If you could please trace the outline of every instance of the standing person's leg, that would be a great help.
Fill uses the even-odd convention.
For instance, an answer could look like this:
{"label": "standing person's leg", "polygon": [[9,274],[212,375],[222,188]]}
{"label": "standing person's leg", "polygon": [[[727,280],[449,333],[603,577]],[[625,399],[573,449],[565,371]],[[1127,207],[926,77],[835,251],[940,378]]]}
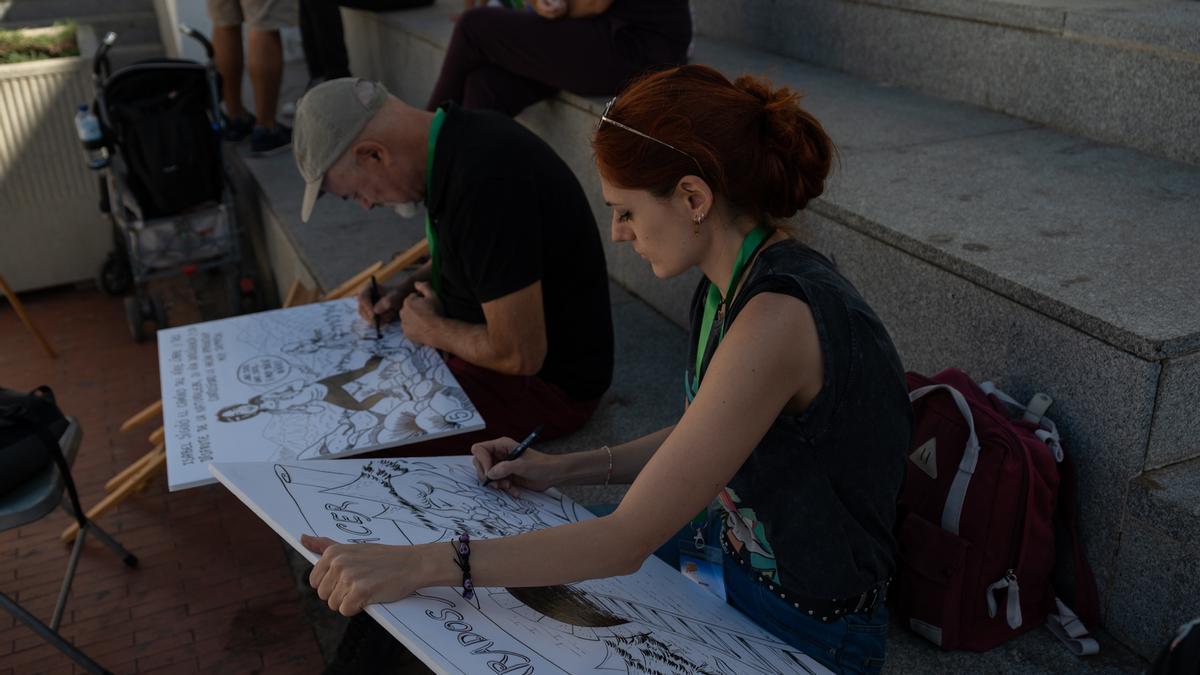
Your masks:
{"label": "standing person's leg", "polygon": [[323,81],[350,76],[348,56],[345,43],[342,18],[337,0],[300,0],[300,26],[310,80],[309,88]]}
{"label": "standing person's leg", "polygon": [[351,76],[349,61],[344,35],[344,28],[339,3],[335,0],[319,0],[318,7],[320,22],[318,26],[317,37],[321,53],[322,71],[320,75],[324,80],[328,80]]}
{"label": "standing person's leg", "polygon": [[242,100],[241,87],[244,61],[241,24],[243,19],[240,7],[236,0],[208,0],[207,9],[214,26],[212,38],[214,54],[214,62],[222,80],[222,95],[226,114],[232,118],[246,117],[247,113]]}
{"label": "standing person's leg", "polygon": [[283,27],[296,25],[298,17],[298,0],[241,0],[249,31],[247,65],[255,97],[255,105],[258,116],[258,123],[251,136],[251,153],[259,156],[276,153],[290,147],[292,130],[276,121],[279,108],[279,97],[283,72],[282,42],[278,31]]}
{"label": "standing person's leg", "polygon": [[[604,18],[549,21],[531,13],[484,6],[465,12],[457,22],[438,81],[428,104],[429,110],[448,100],[464,104],[468,83],[474,92],[487,92],[497,109],[510,110],[534,89],[526,83],[507,100],[498,97],[514,76],[538,83],[548,92],[565,89],[579,93],[597,95],[615,92],[631,74],[631,67],[617,51],[608,21]],[[497,78],[494,84],[484,83],[488,77]],[[496,69],[508,72],[502,80]]]}
{"label": "standing person's leg", "polygon": [[320,45],[318,39],[318,33],[320,29],[320,10],[325,0],[299,0],[299,26],[305,59],[310,82],[321,76],[322,68]]}
{"label": "standing person's leg", "polygon": [[269,130],[274,130],[277,124],[276,120],[282,76],[282,41],[278,30],[270,30],[250,29],[248,39],[247,67],[254,93],[256,110],[259,124]]}

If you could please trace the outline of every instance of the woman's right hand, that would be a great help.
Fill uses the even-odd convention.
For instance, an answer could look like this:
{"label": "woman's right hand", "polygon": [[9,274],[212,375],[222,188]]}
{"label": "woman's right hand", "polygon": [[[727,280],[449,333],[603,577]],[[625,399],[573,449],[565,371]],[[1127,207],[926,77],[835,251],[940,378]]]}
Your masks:
{"label": "woman's right hand", "polygon": [[541,492],[556,484],[559,478],[556,456],[542,453],[531,448],[526,449],[517,460],[507,461],[507,455],[520,443],[512,438],[505,437],[474,444],[471,449],[475,467],[481,483],[490,478],[490,485],[507,492],[514,497],[519,497],[521,488]]}

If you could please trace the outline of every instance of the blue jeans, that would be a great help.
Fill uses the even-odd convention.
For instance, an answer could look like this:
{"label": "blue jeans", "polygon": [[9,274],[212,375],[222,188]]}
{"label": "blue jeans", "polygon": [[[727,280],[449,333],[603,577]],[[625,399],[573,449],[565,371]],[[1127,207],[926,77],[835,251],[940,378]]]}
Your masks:
{"label": "blue jeans", "polygon": [[[845,616],[833,622],[825,623],[783,601],[754,579],[750,573],[728,556],[723,556],[723,569],[727,602],[773,635],[838,673],[864,673],[874,675],[880,673],[884,661],[888,626],[888,610],[881,604],[871,612]],[[656,552],[656,556],[679,570],[679,551],[695,551],[693,527],[689,523]],[[710,517],[703,530],[706,547],[720,547],[721,518]],[[613,512],[615,505],[588,506],[594,514],[601,515]]]}

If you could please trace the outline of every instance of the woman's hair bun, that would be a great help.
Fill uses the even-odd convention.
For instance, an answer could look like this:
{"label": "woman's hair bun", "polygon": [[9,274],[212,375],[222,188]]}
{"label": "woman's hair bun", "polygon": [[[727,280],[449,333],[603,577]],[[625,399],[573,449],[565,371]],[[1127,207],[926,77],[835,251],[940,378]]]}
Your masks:
{"label": "woman's hair bun", "polygon": [[765,79],[743,74],[734,81],[734,86],[761,104],[762,133],[757,173],[764,187],[763,202],[769,215],[779,218],[789,217],[805,207],[810,200],[821,195],[831,166],[834,149],[832,142],[819,122],[800,106],[800,94],[788,87],[773,88]]}

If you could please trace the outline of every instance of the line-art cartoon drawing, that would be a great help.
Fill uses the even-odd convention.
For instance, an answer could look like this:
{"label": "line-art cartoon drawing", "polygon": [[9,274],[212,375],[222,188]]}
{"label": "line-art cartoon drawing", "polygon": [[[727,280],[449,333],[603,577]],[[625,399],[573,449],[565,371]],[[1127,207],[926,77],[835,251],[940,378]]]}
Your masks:
{"label": "line-art cartoon drawing", "polygon": [[410,342],[394,324],[377,340],[373,327],[359,317],[352,299],[256,314],[160,331],[165,427],[175,432],[167,435],[169,480],[172,490],[212,481],[204,465],[209,461],[283,461],[344,456],[480,429],[485,423],[436,351]]}
{"label": "line-art cartoon drawing", "polygon": [[[658,673],[674,675],[771,675],[781,673],[828,673],[821,665],[766,632],[662,562],[653,557],[634,575],[554,587],[478,589],[472,600],[464,600],[456,588],[426,588],[405,601],[367,608],[373,617],[440,673]],[[468,457],[355,460],[213,465],[214,474],[299,551],[299,535],[306,532],[348,543],[416,544],[451,541],[459,532],[469,531],[473,540],[512,535],[593,517],[558,491],[526,492],[515,498],[505,492],[481,486]]]}

